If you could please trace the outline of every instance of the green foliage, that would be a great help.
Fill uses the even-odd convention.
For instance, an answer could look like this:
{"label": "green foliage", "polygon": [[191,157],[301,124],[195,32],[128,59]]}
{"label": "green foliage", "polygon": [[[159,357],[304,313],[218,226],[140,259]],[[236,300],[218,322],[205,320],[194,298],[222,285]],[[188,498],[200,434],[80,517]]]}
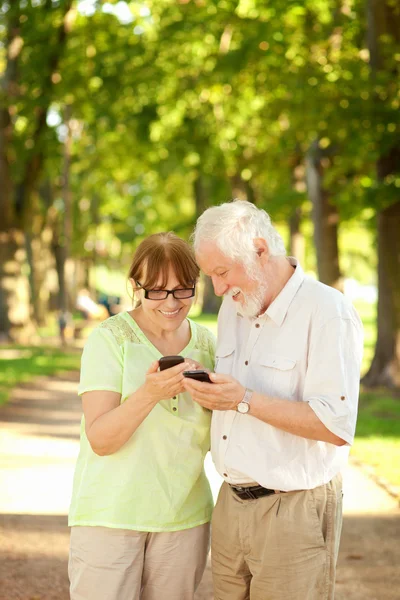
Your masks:
{"label": "green foliage", "polygon": [[78,370],[80,363],[80,352],[75,351],[43,346],[0,346],[0,405],[7,401],[7,399],[13,387],[28,381],[37,376],[52,375],[68,371]]}
{"label": "green foliage", "polygon": [[[381,42],[385,65],[372,79],[369,52],[366,46],[367,26],[365,0],[342,3],[337,0],[273,1],[266,3],[260,0],[175,2],[148,0],[145,5],[132,1],[93,2],[91,10],[76,1],[69,14],[65,48],[54,68],[51,57],[57,52],[57,37],[68,2],[25,2],[3,3],[1,17],[5,24],[0,30],[0,69],[5,67],[5,47],[8,25],[15,16],[20,24],[21,50],[18,65],[18,93],[9,95],[8,106],[12,116],[13,136],[8,151],[16,183],[20,180],[31,152],[38,111],[47,110],[47,124],[38,142],[43,158],[42,183],[50,183],[51,199],[35,200],[34,210],[62,221],[65,217],[63,188],[67,130],[71,137],[69,185],[73,203],[73,236],[71,250],[73,257],[99,261],[128,260],[134,246],[148,233],[170,228],[187,238],[196,217],[193,187],[200,177],[204,183],[207,205],[230,199],[233,181],[239,182],[259,205],[267,209],[275,221],[286,221],[296,207],[302,206],[308,219],[310,214],[304,177],[304,160],[309,146],[316,138],[327,155],[325,185],[340,209],[342,223],[349,222],[343,237],[345,274],[370,280],[374,261],[371,244],[352,244],[349,233],[356,231],[357,242],[368,238],[356,223],[370,210],[365,228],[374,227],[374,212],[394,202],[400,187],[400,177],[392,174],[378,183],[375,171],[376,159],[398,139],[398,73],[400,50],[393,38],[386,36]],[[300,180],[294,181],[293,174],[297,167],[303,170]]]}
{"label": "green foliage", "polygon": [[379,390],[375,392],[361,392],[355,441],[351,451],[351,455],[374,468],[376,474],[400,490],[400,405],[399,398],[392,395],[386,390]]}

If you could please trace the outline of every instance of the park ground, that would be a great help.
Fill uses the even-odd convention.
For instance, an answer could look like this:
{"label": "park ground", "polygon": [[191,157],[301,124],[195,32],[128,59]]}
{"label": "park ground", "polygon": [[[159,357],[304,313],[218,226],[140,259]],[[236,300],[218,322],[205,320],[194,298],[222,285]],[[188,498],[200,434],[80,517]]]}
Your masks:
{"label": "park ground", "polygon": [[[61,376],[43,377],[15,388],[7,405],[0,408],[0,600],[69,600],[67,570],[69,535],[66,516],[70,497],[73,471],[78,448],[81,405],[76,393],[77,373]],[[338,566],[336,600],[394,600],[400,597],[400,569],[399,565],[400,513],[398,501],[369,477],[356,464],[351,463],[344,475],[344,525]],[[211,575],[209,565],[195,600],[212,600]],[[220,480],[207,458],[207,469],[214,495],[218,492]]]}

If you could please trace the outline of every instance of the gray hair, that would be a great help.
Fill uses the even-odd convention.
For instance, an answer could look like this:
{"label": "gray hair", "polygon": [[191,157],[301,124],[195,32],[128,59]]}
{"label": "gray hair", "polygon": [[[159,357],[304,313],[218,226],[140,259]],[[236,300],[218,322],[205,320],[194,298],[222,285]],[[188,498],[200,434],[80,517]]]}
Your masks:
{"label": "gray hair", "polygon": [[234,200],[226,203],[208,208],[198,219],[192,236],[195,253],[201,244],[208,241],[215,243],[221,252],[233,261],[251,265],[255,260],[255,253],[254,239],[258,237],[265,239],[268,245],[269,251],[272,256],[287,255],[282,238],[273,226],[269,215],[262,209],[247,201]]}

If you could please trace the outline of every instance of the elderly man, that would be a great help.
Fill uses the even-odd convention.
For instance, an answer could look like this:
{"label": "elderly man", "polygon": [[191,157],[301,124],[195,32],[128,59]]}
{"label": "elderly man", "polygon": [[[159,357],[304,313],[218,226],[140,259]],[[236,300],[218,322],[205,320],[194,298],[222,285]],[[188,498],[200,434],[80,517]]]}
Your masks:
{"label": "elderly man", "polygon": [[308,277],[294,258],[286,257],[283,243],[266,212],[247,202],[235,201],[207,209],[198,220],[193,239],[198,263],[205,274],[211,277],[216,295],[225,296],[218,319],[218,339],[216,357],[216,374],[211,374],[212,384],[188,380],[184,383],[196,402],[213,411],[212,428],[212,454],[217,469],[224,480],[214,512],[212,527],[212,560],[215,600],[333,600],[336,563],[342,522],[342,482],[340,472],[346,462],[355,431],[363,339],[361,322],[353,307],[341,293]]}

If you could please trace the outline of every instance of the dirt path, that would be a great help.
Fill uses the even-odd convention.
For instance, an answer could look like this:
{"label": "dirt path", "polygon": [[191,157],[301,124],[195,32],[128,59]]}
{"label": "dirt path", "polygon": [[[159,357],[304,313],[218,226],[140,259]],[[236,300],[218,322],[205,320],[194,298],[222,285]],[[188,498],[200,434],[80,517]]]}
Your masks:
{"label": "dirt path", "polygon": [[[0,410],[0,600],[68,600],[67,564],[69,536],[66,515],[68,509],[74,464],[78,449],[80,411],[80,401],[76,395],[77,375],[67,377],[43,379],[33,384],[24,386],[15,391],[11,403]],[[357,468],[351,465],[345,474],[345,515],[338,569],[336,600],[400,600],[400,512],[396,502]],[[195,600],[212,600],[210,571],[208,567]],[[218,488],[220,480],[207,460],[207,468],[215,495]]]}

